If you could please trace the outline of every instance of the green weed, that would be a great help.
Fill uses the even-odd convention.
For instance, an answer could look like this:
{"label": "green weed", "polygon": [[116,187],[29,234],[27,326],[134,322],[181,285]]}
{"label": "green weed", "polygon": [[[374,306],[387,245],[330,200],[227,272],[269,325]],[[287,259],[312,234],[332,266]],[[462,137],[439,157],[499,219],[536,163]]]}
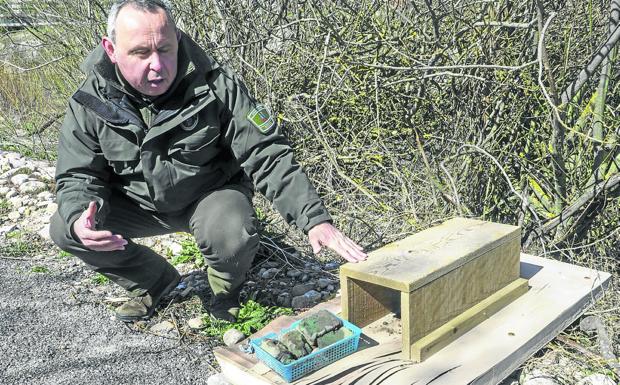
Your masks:
{"label": "green weed", "polygon": [[181,246],[182,248],[180,254],[172,258],[171,263],[176,266],[176,265],[184,263],[192,263],[198,267],[204,266],[204,259],[195,241],[192,236],[188,236],[183,240],[181,242]]}
{"label": "green weed", "polygon": [[50,271],[47,267],[43,266],[36,266],[32,267],[31,271],[35,273],[49,273]]}
{"label": "green weed", "polygon": [[10,212],[12,206],[11,203],[4,199],[0,199],[0,215],[4,216]]}
{"label": "green weed", "polygon": [[67,259],[73,256],[72,255],[72,254],[67,252],[63,250],[62,250],[57,254],[57,258],[60,259]]}
{"label": "green weed", "polygon": [[97,272],[95,276],[91,278],[91,282],[94,284],[99,285],[105,285],[109,283],[110,281],[110,279],[103,275]]}
{"label": "green weed", "polygon": [[272,320],[277,317],[283,315],[289,315],[293,314],[292,309],[279,307],[275,306],[269,307],[264,306],[252,300],[248,300],[240,310],[239,316],[236,322],[232,323],[225,321],[211,319],[207,313],[203,317],[203,322],[205,327],[201,333],[211,336],[221,336],[229,329],[234,328],[242,332],[247,336],[261,329],[265,326]]}

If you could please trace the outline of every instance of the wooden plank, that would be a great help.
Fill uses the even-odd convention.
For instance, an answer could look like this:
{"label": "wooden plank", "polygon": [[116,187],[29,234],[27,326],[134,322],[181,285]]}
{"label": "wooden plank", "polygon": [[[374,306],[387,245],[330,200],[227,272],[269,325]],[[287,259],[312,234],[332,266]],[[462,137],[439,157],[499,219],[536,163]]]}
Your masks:
{"label": "wooden plank", "polygon": [[[521,277],[529,280],[530,290],[446,347],[423,362],[415,364],[401,358],[401,336],[393,332],[389,333],[382,329],[384,320],[380,320],[364,328],[361,350],[294,383],[296,385],[363,385],[379,379],[382,385],[421,384],[446,385],[470,384],[475,385],[497,384],[523,363],[529,356],[537,351],[582,314],[603,293],[610,283],[610,274],[538,257],[522,254],[521,263]],[[232,385],[260,384],[253,379],[260,379],[262,385],[280,385],[286,383],[272,372],[264,373],[264,365],[259,364],[253,356],[241,352],[237,347],[215,349],[215,355]],[[243,356],[243,360],[230,358]]]}
{"label": "wooden plank", "polygon": [[404,356],[416,362],[421,362],[425,360],[433,354],[439,351],[477,325],[490,317],[502,308],[527,292],[528,288],[528,280],[519,278],[464,312],[454,318],[422,338],[408,345],[403,340],[403,353],[407,347],[409,351],[409,357]]}
{"label": "wooden plank", "polygon": [[520,228],[514,226],[462,218],[454,218],[439,225],[420,232],[371,252],[367,261],[358,264],[348,263],[341,266],[341,274],[360,280],[391,288],[403,292],[410,292],[463,265],[494,248],[500,247],[509,241],[520,238]]}
{"label": "wooden plank", "polygon": [[410,313],[410,317],[406,323],[404,318],[403,340],[411,344],[496,292],[507,285],[519,278],[519,252],[520,246],[519,239],[512,239],[501,247],[494,248],[476,258],[410,293],[403,293],[403,300],[401,304],[403,316]]}

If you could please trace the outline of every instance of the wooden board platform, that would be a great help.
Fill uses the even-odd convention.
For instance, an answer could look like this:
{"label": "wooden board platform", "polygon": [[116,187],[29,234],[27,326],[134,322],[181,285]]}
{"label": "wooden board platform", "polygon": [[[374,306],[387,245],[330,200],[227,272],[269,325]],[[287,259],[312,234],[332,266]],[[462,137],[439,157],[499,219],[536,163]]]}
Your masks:
{"label": "wooden board platform", "polygon": [[[382,325],[388,322],[382,319],[364,328],[359,351],[293,383],[299,385],[355,384],[367,385],[380,383],[384,385],[417,384],[449,385],[470,384],[496,384],[508,376],[531,355],[536,352],[576,319],[604,293],[609,284],[610,274],[538,257],[521,254],[521,277],[529,280],[530,290],[483,322],[423,362],[417,363],[401,359],[401,334]],[[233,385],[262,385],[287,384],[281,378],[255,359],[253,355],[243,353],[237,347],[216,349],[214,353],[224,374]],[[278,330],[291,324],[296,319],[292,317],[281,317],[262,330],[260,334]],[[338,311],[339,302],[333,301],[319,306]]]}

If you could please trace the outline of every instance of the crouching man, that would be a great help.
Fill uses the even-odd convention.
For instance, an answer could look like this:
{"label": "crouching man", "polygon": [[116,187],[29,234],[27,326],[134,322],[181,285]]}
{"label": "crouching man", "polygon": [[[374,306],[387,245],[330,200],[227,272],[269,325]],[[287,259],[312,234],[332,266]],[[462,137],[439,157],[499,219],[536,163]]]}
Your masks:
{"label": "crouching man", "polygon": [[259,245],[255,215],[251,200],[254,189],[266,196],[288,222],[304,230],[315,253],[324,245],[353,263],[367,258],[362,249],[332,225],[330,216],[307,177],[295,160],[290,146],[267,109],[255,100],[235,74],[217,64],[208,54],[177,27],[165,2],[153,0],[127,0],[114,3],[109,14],[107,35],[82,65],[87,78],[70,99],[60,135],[56,176],[58,211],[53,217],[50,232],[55,243],[130,292],[132,299],[115,310],[117,318],[126,322],[150,318],[161,298],[178,284],[180,276],[167,260],[150,249],[132,242],[132,238],[182,231],[193,234],[207,264],[212,296],[209,311],[213,318],[234,321],[239,309],[239,291]]}

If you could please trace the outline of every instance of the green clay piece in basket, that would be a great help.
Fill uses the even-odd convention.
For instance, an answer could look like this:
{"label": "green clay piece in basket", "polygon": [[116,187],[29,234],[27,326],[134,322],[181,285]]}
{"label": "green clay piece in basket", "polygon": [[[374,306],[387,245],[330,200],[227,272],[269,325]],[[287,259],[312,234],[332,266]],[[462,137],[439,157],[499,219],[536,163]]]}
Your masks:
{"label": "green clay piece in basket", "polygon": [[288,364],[295,361],[295,357],[286,347],[286,346],[279,341],[275,339],[266,338],[261,342],[260,346],[264,351],[284,364]]}
{"label": "green clay piece in basket", "polygon": [[309,316],[301,320],[297,327],[309,343],[314,346],[318,346],[316,342],[317,338],[330,332],[339,329],[342,325],[342,321],[327,310],[321,310],[316,313]]}
{"label": "green clay piece in basket", "polygon": [[333,331],[329,332],[322,336],[317,339],[317,344],[319,349],[326,347],[344,339],[354,334],[352,331],[345,327],[341,327],[340,329]]}
{"label": "green clay piece in basket", "polygon": [[312,348],[305,339],[301,332],[294,329],[289,331],[282,335],[279,339],[282,344],[298,359],[307,355],[312,352]]}

